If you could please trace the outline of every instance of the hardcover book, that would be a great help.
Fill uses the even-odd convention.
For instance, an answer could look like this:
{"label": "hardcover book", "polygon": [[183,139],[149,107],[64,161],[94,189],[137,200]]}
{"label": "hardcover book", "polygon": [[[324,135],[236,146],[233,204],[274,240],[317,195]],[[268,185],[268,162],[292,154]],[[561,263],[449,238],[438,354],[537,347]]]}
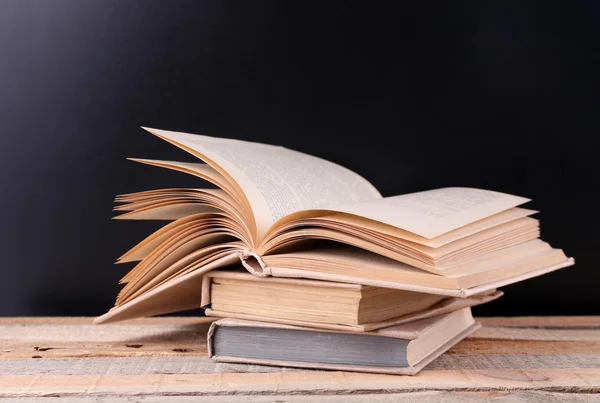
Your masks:
{"label": "hardcover book", "polygon": [[370,332],[349,332],[331,331],[261,322],[246,321],[233,319],[222,319],[212,324],[208,336],[208,353],[213,359],[220,362],[269,365],[349,371],[412,375],[417,373],[426,365],[480,327],[473,319],[469,307],[455,312]]}
{"label": "hardcover book", "polygon": [[463,298],[421,293],[353,284],[314,280],[283,278],[258,278],[243,270],[214,270],[204,277],[201,302],[207,316],[277,323],[314,328],[353,331],[370,331],[432,317],[493,301],[504,294],[500,291],[494,290]]}

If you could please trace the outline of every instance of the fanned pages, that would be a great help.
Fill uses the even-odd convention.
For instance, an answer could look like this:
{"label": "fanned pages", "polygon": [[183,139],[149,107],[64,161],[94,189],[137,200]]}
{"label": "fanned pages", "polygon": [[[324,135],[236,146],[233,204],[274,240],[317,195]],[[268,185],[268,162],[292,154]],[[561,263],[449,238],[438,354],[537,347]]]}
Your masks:
{"label": "fanned pages", "polygon": [[154,129],[146,130],[198,158],[197,162],[183,162],[137,159],[133,161],[193,175],[218,187],[209,189],[164,189],[145,191],[117,196],[119,219],[171,221],[123,255],[118,262],[138,262],[121,281],[125,284],[113,309],[96,321],[103,322],[190,308],[190,303],[175,306],[168,301],[175,292],[197,292],[188,299],[200,307],[201,288],[183,287],[183,280],[200,284],[203,274],[241,261],[246,270],[259,277],[291,277],[331,281],[456,297],[471,296],[571,265],[574,261],[539,239],[539,221],[529,216],[537,212],[519,207],[529,199],[492,191],[469,188],[444,188],[385,198],[365,179],[356,173],[329,161],[277,146]]}

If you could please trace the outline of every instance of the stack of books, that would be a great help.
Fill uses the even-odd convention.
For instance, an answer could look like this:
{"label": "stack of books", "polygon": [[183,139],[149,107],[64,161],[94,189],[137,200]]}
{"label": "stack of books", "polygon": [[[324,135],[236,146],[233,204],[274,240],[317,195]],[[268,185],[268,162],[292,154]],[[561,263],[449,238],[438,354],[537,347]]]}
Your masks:
{"label": "stack of books", "polygon": [[121,281],[124,285],[113,309],[96,320],[97,324],[204,307],[207,315],[222,318],[213,323],[208,338],[210,356],[220,361],[371,372],[413,374],[478,328],[469,307],[494,300],[502,295],[497,288],[572,265],[575,261],[540,239],[539,221],[531,216],[537,211],[519,207],[529,199],[486,190],[467,188],[446,188],[383,198],[376,188],[358,174],[329,161],[277,146],[153,129],[145,129],[189,153],[203,162],[184,162],[138,159],[134,161],[187,173],[209,182],[212,187],[199,189],[170,188],[118,195],[117,219],[169,221],[121,257],[119,263],[138,262]]}

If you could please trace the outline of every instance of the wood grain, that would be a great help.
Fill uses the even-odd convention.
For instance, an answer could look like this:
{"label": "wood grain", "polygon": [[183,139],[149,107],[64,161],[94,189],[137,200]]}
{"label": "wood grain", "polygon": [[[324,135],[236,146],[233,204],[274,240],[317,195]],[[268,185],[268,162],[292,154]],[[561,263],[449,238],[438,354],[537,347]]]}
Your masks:
{"label": "wood grain", "polygon": [[284,394],[309,394],[390,393],[404,393],[427,390],[470,391],[513,390],[541,390],[557,392],[600,393],[600,369],[571,369],[545,369],[525,370],[513,369],[464,371],[460,370],[424,371],[417,376],[402,376],[314,371],[296,372],[252,373],[179,374],[111,375],[84,375],[78,376],[60,375],[10,376],[0,377],[1,397],[38,396],[57,394],[62,396],[101,395],[111,394],[121,396],[154,395],[194,395],[207,396],[211,395]]}
{"label": "wood grain", "polygon": [[50,396],[61,397],[61,401],[119,401],[135,397],[136,401],[151,402],[174,396],[202,398],[208,401],[309,401],[318,397],[333,401],[363,401],[358,396],[372,402],[411,401],[444,401],[454,402],[484,400],[492,402],[525,401],[592,401],[599,397],[600,387],[600,317],[560,317],[482,318],[483,328],[436,360],[417,376],[411,377],[285,369],[274,367],[214,363],[206,357],[206,332],[212,318],[179,318],[167,317],[135,320],[112,325],[91,325],[91,318],[0,318],[0,398],[37,399]]}
{"label": "wood grain", "polygon": [[557,327],[560,328],[574,328],[581,327],[585,328],[589,327],[600,328],[600,316],[524,316],[520,317],[499,317],[477,318],[485,327],[500,326],[504,327],[551,328]]}
{"label": "wood grain", "polygon": [[[413,402],[426,403],[470,403],[481,401],[488,403],[522,403],[535,402],[558,403],[595,403],[600,402],[600,394],[593,394],[581,393],[577,394],[540,391],[534,391],[512,390],[514,391],[464,392],[442,391],[424,391],[404,393],[374,394],[312,395],[256,395],[234,396],[230,395],[220,396],[184,396],[180,395],[172,396],[163,395],[159,396],[151,396],[147,395],[131,397],[99,396],[86,396],[72,397],[60,396],[60,403],[86,403],[90,402],[105,403],[190,403],[195,402],[225,403],[233,402],[256,403],[276,402],[283,403],[312,403],[316,402],[333,403],[396,403]],[[57,396],[50,395],[46,397],[39,397],[17,398],[18,403],[45,403],[59,399],[52,399]]]}

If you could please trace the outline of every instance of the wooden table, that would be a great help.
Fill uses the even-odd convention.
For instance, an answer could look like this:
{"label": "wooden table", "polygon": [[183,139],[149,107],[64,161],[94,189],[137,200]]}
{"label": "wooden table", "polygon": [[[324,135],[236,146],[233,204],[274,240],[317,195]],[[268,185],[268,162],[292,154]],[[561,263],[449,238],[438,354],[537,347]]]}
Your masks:
{"label": "wooden table", "polygon": [[65,402],[103,401],[110,402],[184,402],[191,401],[230,402],[303,402],[307,401],[346,402],[472,402],[480,400],[492,403],[539,400],[547,403],[600,401],[600,317],[549,317],[481,318],[484,327],[431,364],[416,377],[301,370],[249,365],[216,364],[206,357],[205,335],[210,318],[153,318],[99,326],[91,325],[91,318],[0,318],[0,402],[9,397],[18,401]]}

